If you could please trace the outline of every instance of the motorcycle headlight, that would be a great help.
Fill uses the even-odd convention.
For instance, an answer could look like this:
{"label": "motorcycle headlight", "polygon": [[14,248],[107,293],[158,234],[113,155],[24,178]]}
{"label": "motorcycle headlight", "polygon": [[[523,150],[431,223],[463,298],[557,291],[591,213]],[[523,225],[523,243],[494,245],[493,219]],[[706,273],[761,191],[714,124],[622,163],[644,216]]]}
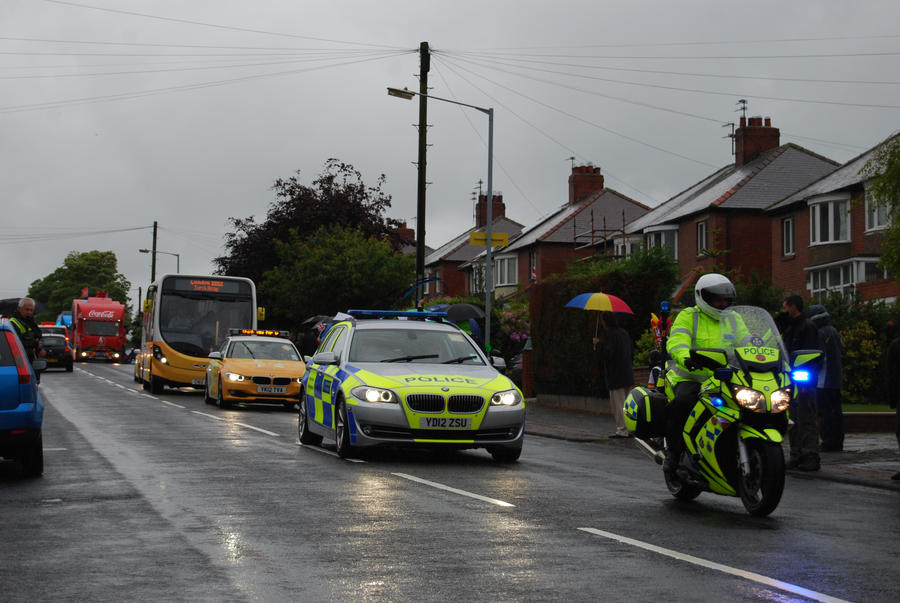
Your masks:
{"label": "motorcycle headlight", "polygon": [[495,393],[491,398],[491,405],[498,406],[512,406],[522,403],[522,398],[518,391],[513,389],[514,390],[507,390]]}
{"label": "motorcycle headlight", "polygon": [[792,388],[788,387],[777,390],[771,394],[771,398],[772,408],[773,412],[782,412],[788,409],[792,395]]}
{"label": "motorcycle headlight", "polygon": [[240,374],[231,372],[224,372],[225,376],[229,381],[234,382],[241,382],[245,380],[244,376]]}
{"label": "motorcycle headlight", "polygon": [[734,390],[734,397],[740,406],[752,411],[758,411],[765,410],[766,406],[766,396],[759,391],[744,387],[736,387]]}
{"label": "motorcycle headlight", "polygon": [[398,396],[392,390],[367,386],[359,386],[351,390],[352,395],[358,399],[372,403],[380,402],[389,403],[398,403]]}

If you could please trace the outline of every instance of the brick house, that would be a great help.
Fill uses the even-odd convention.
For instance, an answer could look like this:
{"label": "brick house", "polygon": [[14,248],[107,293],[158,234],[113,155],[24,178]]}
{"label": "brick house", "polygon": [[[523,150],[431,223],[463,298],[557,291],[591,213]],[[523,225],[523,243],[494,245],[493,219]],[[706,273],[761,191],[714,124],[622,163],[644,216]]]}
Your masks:
{"label": "brick house", "polygon": [[[611,241],[614,234],[622,232],[626,224],[647,212],[649,207],[605,186],[600,168],[587,165],[573,167],[568,180],[569,193],[567,202],[549,216],[534,226],[524,230],[504,248],[497,248],[493,252],[495,296],[500,298],[516,292],[520,288],[526,288],[552,274],[564,273],[568,265],[576,260],[594,255],[597,247],[604,241]],[[483,269],[483,253],[464,266],[469,272],[470,291],[483,291],[478,277]]]}
{"label": "brick house", "polygon": [[882,249],[883,231],[889,221],[888,209],[876,206],[866,197],[866,178],[859,172],[879,147],[896,140],[900,135],[894,135],[825,176],[770,207],[768,213],[771,218],[771,235],[772,279],[788,292],[799,293],[818,302],[830,293],[851,294],[858,291],[863,299],[885,299],[892,302],[898,298],[900,286],[878,266]]}
{"label": "brick house", "polygon": [[735,133],[735,160],[627,225],[624,236],[616,243],[617,248],[637,245],[666,246],[678,261],[680,273],[684,279],[682,290],[700,273],[714,269],[721,271],[735,271],[740,279],[746,280],[755,275],[767,283],[773,278],[771,215],[765,209],[835,170],[837,163],[792,143],[780,145],[780,131],[772,126],[770,118],[742,117]]}
{"label": "brick house", "polygon": [[[486,195],[480,195],[475,212],[476,225],[467,230],[427,255],[424,261],[425,265],[426,279],[434,281],[427,284],[425,291],[426,296],[443,295],[451,297],[468,295],[470,290],[468,274],[460,268],[485,250],[484,246],[470,245],[470,233],[475,232],[485,232],[487,208],[486,203]],[[507,233],[511,239],[520,233],[523,226],[505,216],[505,205],[501,194],[493,195],[492,212],[492,233]]]}

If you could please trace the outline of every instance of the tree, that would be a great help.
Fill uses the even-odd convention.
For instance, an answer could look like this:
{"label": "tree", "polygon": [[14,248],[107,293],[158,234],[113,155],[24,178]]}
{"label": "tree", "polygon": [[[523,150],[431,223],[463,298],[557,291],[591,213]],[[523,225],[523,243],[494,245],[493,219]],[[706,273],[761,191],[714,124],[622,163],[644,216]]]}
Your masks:
{"label": "tree", "polygon": [[293,228],[286,243],[279,241],[275,244],[277,257],[273,268],[265,272],[260,287],[278,316],[290,318],[296,324],[306,317],[317,314],[329,315],[352,308],[388,309],[408,286],[414,275],[414,257],[395,251],[387,241],[367,234],[360,228],[331,225],[320,228],[313,236],[307,236]]}
{"label": "tree", "polygon": [[866,187],[866,196],[878,206],[887,208],[890,213],[890,222],[884,233],[881,262],[889,274],[900,280],[900,135],[895,135],[880,145],[859,172],[869,178]]}
{"label": "tree", "polygon": [[314,235],[322,226],[329,225],[358,228],[364,237],[383,238],[389,240],[395,249],[408,242],[400,240],[394,230],[401,223],[384,217],[385,211],[390,207],[391,199],[382,189],[386,176],[380,176],[375,187],[369,187],[364,184],[360,173],[351,166],[336,159],[328,159],[324,171],[308,186],[302,184],[296,175],[286,180],[278,179],[273,186],[277,199],[270,206],[265,221],[257,223],[254,218],[228,218],[235,231],[226,235],[225,242],[226,254],[215,259],[218,274],[248,277],[258,283],[262,281],[263,273],[278,265],[277,242],[287,242],[293,230],[301,239]]}
{"label": "tree", "polygon": [[117,258],[114,252],[93,250],[86,252],[71,251],[65,258],[62,265],[44,278],[33,281],[28,289],[28,296],[42,301],[47,304],[53,320],[62,311],[71,309],[73,299],[80,298],[84,287],[92,294],[99,290],[105,290],[110,298],[127,305],[131,283],[117,270]]}

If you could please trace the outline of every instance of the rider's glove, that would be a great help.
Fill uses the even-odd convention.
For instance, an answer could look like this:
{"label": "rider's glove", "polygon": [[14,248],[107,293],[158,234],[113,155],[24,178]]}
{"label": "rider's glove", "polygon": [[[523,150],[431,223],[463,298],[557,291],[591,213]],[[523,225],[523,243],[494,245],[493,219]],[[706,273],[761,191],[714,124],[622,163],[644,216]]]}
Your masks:
{"label": "rider's glove", "polygon": [[684,360],[684,365],[687,370],[692,372],[697,370],[701,368],[696,362],[689,357]]}

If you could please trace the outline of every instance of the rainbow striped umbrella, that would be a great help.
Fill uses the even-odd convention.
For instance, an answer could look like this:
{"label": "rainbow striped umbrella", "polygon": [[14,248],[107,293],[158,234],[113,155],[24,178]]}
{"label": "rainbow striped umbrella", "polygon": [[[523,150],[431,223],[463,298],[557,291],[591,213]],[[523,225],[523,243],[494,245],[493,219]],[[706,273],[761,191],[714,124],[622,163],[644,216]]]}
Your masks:
{"label": "rainbow striped umbrella", "polygon": [[618,297],[608,294],[598,292],[579,294],[567,303],[565,307],[569,307],[587,310],[592,310],[633,314],[628,304]]}

